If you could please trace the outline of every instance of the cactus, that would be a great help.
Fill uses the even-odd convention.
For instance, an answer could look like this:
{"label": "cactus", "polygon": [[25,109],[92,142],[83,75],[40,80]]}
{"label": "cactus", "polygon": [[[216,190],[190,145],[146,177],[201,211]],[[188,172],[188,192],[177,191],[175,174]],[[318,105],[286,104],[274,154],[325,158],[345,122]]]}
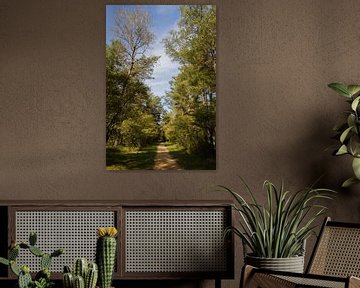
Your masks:
{"label": "cactus", "polygon": [[19,254],[19,246],[16,245],[16,246],[8,251],[8,254],[9,260],[13,260],[15,261]]}
{"label": "cactus", "polygon": [[19,247],[23,249],[29,249],[30,245],[27,244],[22,242],[22,243],[19,244]]}
{"label": "cactus", "polygon": [[41,264],[40,262],[41,269],[47,268],[48,269],[49,269],[52,261],[52,258],[50,254],[46,253],[45,252],[41,258]]}
{"label": "cactus", "polygon": [[51,253],[51,257],[57,257],[64,253],[64,250],[62,249],[59,249],[55,250],[55,251]]}
{"label": "cactus", "polygon": [[73,286],[75,288],[85,288],[85,285],[84,280],[82,276],[77,275],[77,276],[74,277]]}
{"label": "cactus", "polygon": [[78,258],[75,262],[74,270],[74,274],[77,276],[81,276],[84,280],[85,278],[86,272],[88,267],[88,263],[86,258]]}
{"label": "cactus", "polygon": [[64,265],[63,272],[64,273],[71,273],[71,268],[70,267],[66,265],[65,267]]}
{"label": "cactus", "polygon": [[95,288],[96,286],[97,281],[98,277],[98,267],[96,263],[89,263],[87,273],[86,271],[85,284],[85,288]]}
{"label": "cactus", "polygon": [[74,273],[71,273],[71,269],[67,266],[64,266],[63,280],[63,284],[64,288],[79,288],[74,285],[82,286],[80,285],[84,285],[83,288],[95,288],[97,283],[98,273],[97,265],[95,263],[91,263],[87,264],[88,263],[87,259],[83,258],[77,258],[74,264]]}
{"label": "cactus", "polygon": [[68,272],[66,273],[64,273],[62,278],[63,282],[63,287],[66,288],[73,288],[74,284],[74,277],[72,273]]}
{"label": "cactus", "polygon": [[[15,241],[11,241],[11,244],[8,251],[8,259],[0,257],[0,263],[9,266],[12,271],[18,278],[18,284],[19,288],[39,287],[50,287],[54,283],[50,281],[50,273],[49,268],[53,257],[59,256],[63,253],[63,249],[59,249],[50,254],[45,253],[35,246],[37,237],[35,233],[30,233],[29,240],[29,244],[23,242],[17,243]],[[25,266],[19,267],[16,262],[20,249],[28,250],[29,252],[38,257],[41,257],[41,264],[40,262],[41,270],[35,275],[35,281],[32,280],[29,267]]]}
{"label": "cactus", "polygon": [[17,276],[19,276],[20,272],[21,272],[19,267],[17,266],[15,261],[13,260],[12,259],[9,263],[11,269],[13,273]]}
{"label": "cactus", "polygon": [[37,247],[35,246],[30,245],[32,246],[28,246],[30,247],[28,248],[31,253],[36,256],[39,257],[43,256],[44,253]]}
{"label": "cactus", "polygon": [[[32,282],[32,280],[31,276],[29,272],[29,268],[27,266],[26,268],[28,269],[22,269],[22,270],[19,275],[18,282],[18,284],[19,288],[28,288]],[[27,272],[23,271],[26,270],[27,270]]]}
{"label": "cactus", "polygon": [[98,228],[97,233],[99,237],[97,240],[96,255],[97,264],[99,269],[99,282],[101,288],[110,288],[111,286],[112,276],[114,269],[116,254],[116,238],[117,232],[116,228],[112,227],[108,227],[106,228]]}
{"label": "cactus", "polygon": [[31,232],[29,236],[29,243],[31,246],[35,246],[37,241],[37,236],[35,232]]}
{"label": "cactus", "polygon": [[9,261],[8,259],[1,257],[0,258],[0,263],[8,266],[10,262]]}

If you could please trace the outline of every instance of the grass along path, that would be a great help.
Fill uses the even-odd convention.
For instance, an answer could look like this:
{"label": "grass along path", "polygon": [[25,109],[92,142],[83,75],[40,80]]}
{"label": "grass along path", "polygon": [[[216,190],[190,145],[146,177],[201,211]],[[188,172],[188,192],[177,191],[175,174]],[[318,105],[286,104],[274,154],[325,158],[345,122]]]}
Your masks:
{"label": "grass along path", "polygon": [[116,147],[106,147],[106,169],[109,170],[152,170],[154,166],[157,149],[157,145],[155,144],[144,147],[145,148],[140,149],[135,149],[127,147],[120,146]]}
{"label": "grass along path", "polygon": [[167,143],[166,142],[166,146],[170,153],[170,154],[184,170],[216,170],[216,160],[215,156],[213,157],[205,157],[204,155],[196,154],[187,154],[182,148],[175,144]]}

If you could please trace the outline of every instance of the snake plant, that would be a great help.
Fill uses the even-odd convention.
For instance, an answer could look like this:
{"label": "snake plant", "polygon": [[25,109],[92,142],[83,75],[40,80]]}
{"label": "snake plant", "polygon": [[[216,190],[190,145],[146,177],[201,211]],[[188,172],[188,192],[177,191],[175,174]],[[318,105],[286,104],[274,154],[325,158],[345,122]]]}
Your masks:
{"label": "snake plant", "polygon": [[241,238],[244,244],[248,246],[252,253],[252,256],[258,257],[275,258],[286,258],[301,255],[304,243],[314,232],[316,226],[316,219],[323,214],[326,209],[324,205],[319,205],[318,200],[327,199],[331,199],[334,191],[327,189],[323,189],[305,188],[294,193],[285,190],[282,182],[280,189],[268,180],[264,181],[264,186],[267,196],[267,201],[266,205],[261,205],[255,198],[254,194],[244,180],[242,180],[246,191],[252,201],[246,201],[244,197],[231,189],[224,186],[218,186],[223,190],[229,192],[234,198],[236,203],[232,206],[240,215],[239,227],[232,226],[226,229],[225,234],[232,232]]}
{"label": "snake plant", "polygon": [[360,98],[360,85],[346,85],[339,83],[332,83],[327,86],[332,89],[342,96],[346,97],[346,101],[350,104],[350,108],[347,113],[347,117],[346,122],[343,123],[334,127],[334,131],[337,133],[336,138],[338,138],[340,143],[336,150],[334,151],[334,155],[351,155],[353,159],[352,161],[352,165],[354,176],[346,180],[342,185],[344,187],[348,187],[354,184],[360,183],[360,110],[359,106]]}

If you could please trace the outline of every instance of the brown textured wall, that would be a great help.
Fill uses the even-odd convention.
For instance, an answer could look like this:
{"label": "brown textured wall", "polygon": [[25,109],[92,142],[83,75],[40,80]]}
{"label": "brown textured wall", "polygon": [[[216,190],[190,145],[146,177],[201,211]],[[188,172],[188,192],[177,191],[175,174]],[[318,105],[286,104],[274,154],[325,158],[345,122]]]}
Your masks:
{"label": "brown textured wall", "polygon": [[[309,184],[321,174],[326,173],[321,185],[337,189],[343,179],[351,173],[350,163],[344,158],[334,159],[325,149],[331,142],[332,126],[339,121],[346,106],[341,98],[325,87],[331,82],[360,82],[360,22],[356,20],[360,12],[360,1],[307,0],[302,1],[270,0],[212,0],[218,6],[218,135],[217,170],[205,172],[165,172],[145,171],[111,172],[105,170],[105,60],[105,3],[178,4],[182,1],[120,1],[0,0],[0,200],[23,199],[136,199],[193,200],[221,199],[227,196],[208,188],[215,183],[236,187],[240,185],[236,175],[242,175],[264,200],[261,186],[264,179],[270,179],[278,183],[283,179],[289,188],[295,189]],[[360,221],[359,186],[338,195],[329,212],[336,220]],[[238,275],[236,281],[226,281],[224,287],[237,287]],[[206,1],[186,1],[186,3],[206,3]],[[211,287],[212,283],[206,283],[201,287]],[[240,259],[235,269],[240,270]]]}

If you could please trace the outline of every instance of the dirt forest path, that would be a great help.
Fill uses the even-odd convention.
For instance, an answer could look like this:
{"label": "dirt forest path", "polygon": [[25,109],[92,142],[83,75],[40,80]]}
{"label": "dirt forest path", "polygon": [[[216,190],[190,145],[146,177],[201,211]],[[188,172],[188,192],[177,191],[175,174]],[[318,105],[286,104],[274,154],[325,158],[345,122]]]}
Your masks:
{"label": "dirt forest path", "polygon": [[166,146],[162,143],[160,143],[157,147],[157,154],[155,160],[154,170],[182,170],[180,166],[177,163],[175,159],[173,159],[168,150]]}

